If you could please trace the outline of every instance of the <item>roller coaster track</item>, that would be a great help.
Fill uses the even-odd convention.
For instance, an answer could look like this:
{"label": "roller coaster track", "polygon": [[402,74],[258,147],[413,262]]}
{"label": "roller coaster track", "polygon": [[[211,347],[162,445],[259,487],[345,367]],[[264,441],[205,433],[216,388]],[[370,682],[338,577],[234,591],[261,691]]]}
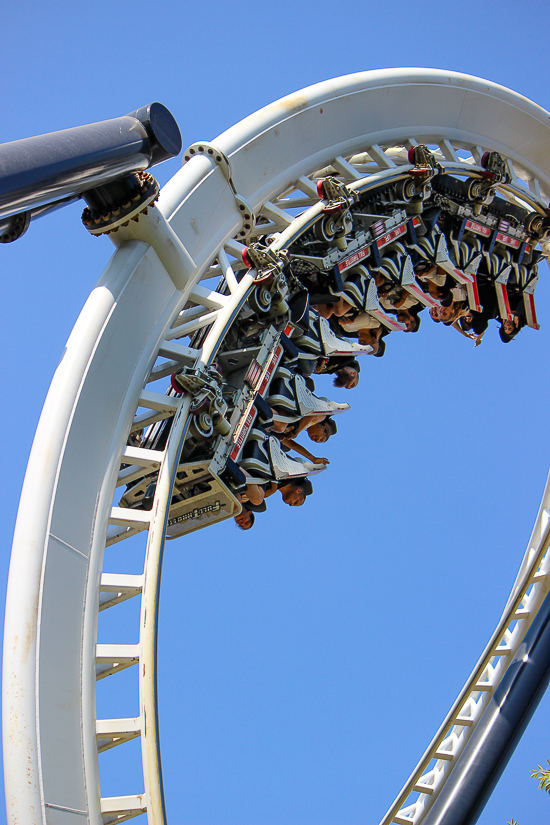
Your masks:
{"label": "roller coaster track", "polygon": [[[329,173],[359,193],[405,178],[411,168],[406,151],[420,142],[431,146],[445,172],[477,179],[483,177],[482,155],[496,150],[506,159],[508,179],[499,189],[506,198],[543,215],[550,191],[549,114],[533,103],[500,86],[465,75],[433,70],[397,69],[353,75],[318,84],[267,106],[210,142],[196,143],[185,152],[183,168],[163,189],[157,206],[110,236],[117,248],[77,321],[49,391],[35,439],[22,494],[10,570],[4,650],[4,755],[9,823],[119,823],[146,812],[150,825],[166,823],[159,742],[156,662],[160,580],[171,497],[181,451],[189,431],[191,394],[165,394],[166,378],[180,367],[209,367],[252,290],[256,271],[243,265],[242,250],[259,236],[274,235],[273,252],[287,248],[318,220],[322,207],[316,182]],[[421,823],[444,785],[549,590],[550,489],[547,485],[530,541],[501,620],[463,690],[382,823]],[[144,786],[131,796],[101,797],[98,764],[102,752],[140,737]],[[96,719],[96,682],[133,666],[139,681],[139,717]],[[138,644],[97,644],[98,613],[133,598],[141,600]],[[140,534],[147,538],[141,575],[102,573],[105,547]],[[114,506],[116,488],[158,471],[158,478],[152,510]],[[174,419],[163,451],[128,445],[130,434],[168,418]],[[228,495],[223,518],[230,518],[240,505]]]}

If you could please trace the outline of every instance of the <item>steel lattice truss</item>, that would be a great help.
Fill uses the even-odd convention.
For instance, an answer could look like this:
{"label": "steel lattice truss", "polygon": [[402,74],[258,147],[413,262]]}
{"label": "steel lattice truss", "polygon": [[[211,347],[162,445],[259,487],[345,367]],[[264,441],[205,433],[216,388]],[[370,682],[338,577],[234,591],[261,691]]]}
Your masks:
{"label": "steel lattice truss", "polygon": [[[122,822],[146,811],[150,825],[165,823],[159,741],[156,684],[156,645],[161,561],[165,539],[234,515],[241,506],[222,476],[228,456],[238,457],[237,438],[252,407],[242,367],[240,396],[230,409],[229,430],[218,429],[214,456],[182,465],[182,450],[212,423],[197,416],[197,388],[166,393],[167,379],[173,372],[201,369],[204,377],[217,362],[229,364],[236,318],[263,312],[259,279],[279,269],[286,250],[298,249],[304,238],[327,217],[327,204],[333,196],[360,199],[411,180],[416,146],[427,146],[439,173],[475,183],[488,178],[483,155],[497,152],[506,164],[495,191],[511,206],[545,218],[550,182],[548,113],[508,89],[464,75],[427,70],[385,70],[340,78],[304,90],[266,107],[219,136],[213,143],[196,143],[185,152],[183,169],[163,189],[158,204],[109,235],[117,249],[78,319],[51,387],[40,422],[24,486],[11,566],[5,638],[29,638],[25,629],[32,628],[30,649],[16,642],[4,648],[4,732],[9,822]],[[547,487],[528,548],[502,619],[464,688],[383,823],[420,823],[433,804],[507,668],[548,591],[550,491]],[[135,796],[100,797],[98,754],[137,737],[141,738],[144,786]],[[140,717],[95,719],[95,682],[134,666],[139,679]],[[134,598],[142,599],[138,645],[97,645],[98,612]],[[105,546],[148,534],[142,575],[102,573]],[[412,212],[383,221],[383,232],[367,229],[342,248],[331,244],[331,268],[388,235],[395,241]],[[277,351],[281,329],[265,324],[257,368],[265,376]],[[156,480],[152,509],[145,509],[126,492],[145,478]],[[210,488],[179,509],[173,495],[208,476]],[[162,449],[130,435],[159,430],[170,419]],[[510,247],[514,252],[523,236],[512,228]],[[522,283],[532,309],[533,283]],[[328,178],[335,184],[332,193],[317,185]],[[79,700],[63,704],[58,697],[70,695]],[[380,313],[373,295],[368,309]],[[482,210],[470,220],[484,221]]]}

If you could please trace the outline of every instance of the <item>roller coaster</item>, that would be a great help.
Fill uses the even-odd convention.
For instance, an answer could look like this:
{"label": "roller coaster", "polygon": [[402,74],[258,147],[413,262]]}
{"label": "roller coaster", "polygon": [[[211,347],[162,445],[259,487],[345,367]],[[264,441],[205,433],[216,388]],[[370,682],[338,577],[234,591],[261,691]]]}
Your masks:
{"label": "roller coaster", "polygon": [[[6,792],[9,823],[118,823],[146,813],[150,825],[166,824],[158,724],[157,639],[162,561],[165,542],[234,517],[248,530],[277,490],[288,505],[302,504],[326,464],[294,440],[302,431],[321,426],[320,442],[343,423],[347,406],[317,394],[327,372],[352,388],[371,357],[381,357],[395,334],[418,333],[421,321],[442,323],[479,342],[493,320],[504,344],[527,328],[539,329],[534,292],[550,247],[550,115],[528,99],[495,84],[459,73],[403,68],[350,75],[315,85],[267,106],[209,142],[196,142],[183,153],[183,167],[161,191],[147,167],[178,152],[177,137],[159,127],[159,109],[133,113],[143,130],[132,161],[112,149],[100,178],[65,175],[60,160],[35,202],[36,180],[1,207],[0,224],[4,242],[18,239],[55,190],[59,202],[85,197],[84,225],[94,235],[108,235],[116,249],[73,329],[47,397],[29,462],[14,540],[6,610],[3,731]],[[381,824],[470,823],[547,681],[548,664],[540,652],[548,623],[550,489],[547,485],[528,547],[500,621],[468,681]],[[105,797],[100,794],[99,761],[105,751],[140,737],[144,785],[132,796]],[[139,683],[139,717],[96,719],[96,683],[133,666]],[[97,644],[98,614],[130,599],[141,600],[138,644]],[[142,574],[102,572],[105,547],[145,535]],[[504,737],[494,708],[517,703],[517,724]],[[479,768],[479,753],[500,735],[501,745],[485,776]],[[521,666],[529,659],[539,676],[526,678]]]}

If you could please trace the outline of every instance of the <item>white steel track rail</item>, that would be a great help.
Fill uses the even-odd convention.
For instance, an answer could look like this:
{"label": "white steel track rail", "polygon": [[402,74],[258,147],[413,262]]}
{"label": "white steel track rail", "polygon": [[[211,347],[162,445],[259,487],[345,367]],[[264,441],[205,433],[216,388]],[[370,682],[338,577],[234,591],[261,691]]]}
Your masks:
{"label": "white steel track rail", "polygon": [[[549,476],[533,532],[517,579],[503,614],[482,655],[465,685],[416,768],[382,821],[380,825],[419,823],[431,807],[467,742],[525,636],[550,587],[550,480]],[[418,795],[414,801],[409,800],[413,792]]]}
{"label": "white steel track rail", "polygon": [[[156,683],[156,643],[161,565],[167,509],[180,446],[185,436],[189,397],[165,396],[166,377],[179,366],[210,363],[250,285],[251,277],[237,278],[243,241],[268,233],[281,233],[276,246],[286,246],[317,217],[315,178],[329,170],[355,188],[405,173],[407,147],[419,141],[433,145],[450,172],[476,174],[483,150],[496,150],[507,158],[513,178],[508,193],[540,211],[550,192],[549,113],[501,86],[460,74],[432,70],[400,69],[352,75],[313,86],[268,106],[220,135],[213,144],[199,143],[190,148],[184,168],[165,186],[157,207],[112,237],[117,249],[79,317],[55,375],[38,428],[23,489],[10,569],[5,628],[3,730],[8,816],[11,825],[121,822],[147,811],[149,824],[165,823],[160,756]],[[548,589],[548,487],[533,535],[504,617],[467,685],[421,762],[383,822],[420,822],[431,804]],[[141,737],[144,784],[134,795],[105,798],[100,793],[98,753]],[[140,716],[96,720],[96,681],[134,666],[139,680]],[[142,600],[138,643],[97,645],[98,612],[137,596]],[[147,545],[142,575],[102,574],[105,547],[147,530]],[[152,511],[148,512],[113,506],[115,488],[141,476],[144,468],[160,472]],[[170,416],[175,416],[170,436],[163,452],[128,445],[128,434]],[[211,326],[204,342],[195,348],[184,338]],[[212,286],[223,274],[227,290]]]}

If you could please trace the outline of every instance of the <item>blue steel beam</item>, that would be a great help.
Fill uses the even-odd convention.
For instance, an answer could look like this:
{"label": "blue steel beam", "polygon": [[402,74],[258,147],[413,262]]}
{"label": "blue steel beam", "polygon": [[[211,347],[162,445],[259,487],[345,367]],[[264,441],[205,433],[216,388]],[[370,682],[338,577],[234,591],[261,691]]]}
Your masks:
{"label": "blue steel beam", "polygon": [[11,142],[0,145],[0,220],[24,211],[31,211],[34,215],[42,212],[45,203],[73,200],[84,192],[102,186],[131,173],[143,170],[178,154],[181,149],[181,135],[175,120],[167,108],[159,103],[153,103],[122,117]]}
{"label": "blue steel beam", "polygon": [[515,748],[533,715],[550,681],[550,593],[545,599],[514,658],[459,759],[455,768],[424,820],[424,825],[473,825],[478,819],[487,801],[499,780]]}

